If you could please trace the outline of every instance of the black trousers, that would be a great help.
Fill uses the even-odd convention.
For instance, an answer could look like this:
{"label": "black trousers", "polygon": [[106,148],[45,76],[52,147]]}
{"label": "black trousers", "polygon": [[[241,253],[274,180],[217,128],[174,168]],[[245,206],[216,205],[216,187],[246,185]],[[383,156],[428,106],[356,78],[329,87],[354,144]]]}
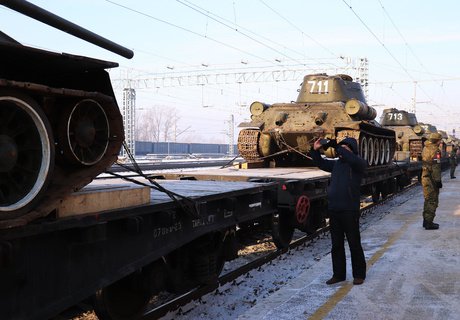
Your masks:
{"label": "black trousers", "polygon": [[366,275],[366,263],[362,247],[359,226],[359,211],[330,211],[330,228],[332,244],[332,252],[331,250],[333,269],[333,276],[338,279],[346,279],[346,260],[344,242],[345,235],[350,249],[352,266],[352,273],[354,278],[360,278],[365,279]]}

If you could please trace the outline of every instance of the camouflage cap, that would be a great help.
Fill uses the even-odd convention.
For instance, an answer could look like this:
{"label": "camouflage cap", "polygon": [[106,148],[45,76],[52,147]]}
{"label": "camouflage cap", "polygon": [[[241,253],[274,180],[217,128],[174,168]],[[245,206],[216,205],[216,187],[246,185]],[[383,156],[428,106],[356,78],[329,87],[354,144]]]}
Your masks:
{"label": "camouflage cap", "polygon": [[442,138],[441,134],[440,134],[436,132],[435,133],[431,133],[429,137],[429,140],[432,141],[440,141]]}

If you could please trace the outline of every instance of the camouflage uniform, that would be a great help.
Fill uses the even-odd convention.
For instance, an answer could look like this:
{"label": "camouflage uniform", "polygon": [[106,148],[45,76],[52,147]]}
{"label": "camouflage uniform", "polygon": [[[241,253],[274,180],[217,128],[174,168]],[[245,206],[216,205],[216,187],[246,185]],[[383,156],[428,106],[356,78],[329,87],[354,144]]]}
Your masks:
{"label": "camouflage uniform", "polygon": [[[438,205],[439,190],[442,186],[441,179],[441,170],[440,157],[441,153],[439,149],[439,142],[441,138],[436,139],[438,134],[431,134],[429,141],[426,142],[422,152],[422,159],[423,163],[422,170],[422,184],[425,201],[424,202],[423,217],[424,221],[423,226],[427,229],[434,229],[435,227],[432,228],[436,209]],[[439,225],[435,224],[437,229]],[[428,224],[429,228],[426,228]]]}
{"label": "camouflage uniform", "polygon": [[457,148],[453,147],[452,150],[449,155],[450,171],[450,177],[451,179],[456,178],[455,175],[455,171],[457,164]]}

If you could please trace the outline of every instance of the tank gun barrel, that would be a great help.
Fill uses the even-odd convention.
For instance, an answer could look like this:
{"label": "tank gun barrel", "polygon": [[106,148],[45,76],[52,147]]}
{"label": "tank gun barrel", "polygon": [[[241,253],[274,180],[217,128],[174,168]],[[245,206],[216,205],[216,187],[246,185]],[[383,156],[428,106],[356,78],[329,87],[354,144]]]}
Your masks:
{"label": "tank gun barrel", "polygon": [[32,18],[54,27],[60,30],[73,35],[83,40],[87,41],[105,49],[129,59],[134,55],[133,51],[122,46],[96,34],[73,23],[35,5],[24,0],[0,0],[0,4],[13,10]]}

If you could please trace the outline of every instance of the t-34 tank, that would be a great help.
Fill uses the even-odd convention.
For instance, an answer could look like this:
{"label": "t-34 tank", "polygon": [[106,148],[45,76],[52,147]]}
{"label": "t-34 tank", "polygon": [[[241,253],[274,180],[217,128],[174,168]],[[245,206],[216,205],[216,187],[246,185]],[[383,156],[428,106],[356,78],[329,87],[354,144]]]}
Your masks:
{"label": "t-34 tank", "polygon": [[[423,147],[425,142],[425,141],[429,139],[429,136],[433,133],[440,133],[437,128],[437,127],[431,124],[427,123],[419,123],[419,124],[423,129],[424,130],[423,137]],[[445,145],[442,140],[442,142],[440,145],[441,152],[444,154],[446,153],[445,150]]]}
{"label": "t-34 tank", "polygon": [[[360,155],[367,160],[370,166],[384,165],[392,161],[395,149],[395,132],[390,129],[384,128],[374,120],[376,116],[376,110],[367,105],[361,86],[348,75],[339,75],[329,76],[324,74],[305,75],[296,102],[286,103],[266,104],[259,102],[252,103],[250,107],[251,117],[251,122],[239,124],[245,128],[240,131],[238,141],[238,149],[243,158],[249,162],[256,162],[278,166],[313,165],[307,154],[316,139],[320,137],[341,140],[347,137],[353,137],[358,141]],[[326,156],[335,157],[335,150],[328,148],[325,152]]]}
{"label": "t-34 tank", "polygon": [[399,110],[395,108],[391,108],[387,109],[384,109],[380,119],[380,124],[385,127],[394,130],[396,133],[396,143],[397,141],[395,156],[395,161],[408,161],[412,160],[416,161],[421,159],[421,154],[423,146],[425,129],[420,125],[419,125],[415,114],[403,110]]}
{"label": "t-34 tank", "polygon": [[[116,67],[116,63],[62,53],[50,52],[22,45],[4,33],[0,33],[0,228],[19,226],[49,214],[54,211],[59,201],[71,192],[84,186],[113,163],[117,159],[124,137],[122,117],[115,98],[109,76],[105,69]],[[133,55],[131,51],[25,1],[0,0],[0,4],[88,41],[129,58]]]}

